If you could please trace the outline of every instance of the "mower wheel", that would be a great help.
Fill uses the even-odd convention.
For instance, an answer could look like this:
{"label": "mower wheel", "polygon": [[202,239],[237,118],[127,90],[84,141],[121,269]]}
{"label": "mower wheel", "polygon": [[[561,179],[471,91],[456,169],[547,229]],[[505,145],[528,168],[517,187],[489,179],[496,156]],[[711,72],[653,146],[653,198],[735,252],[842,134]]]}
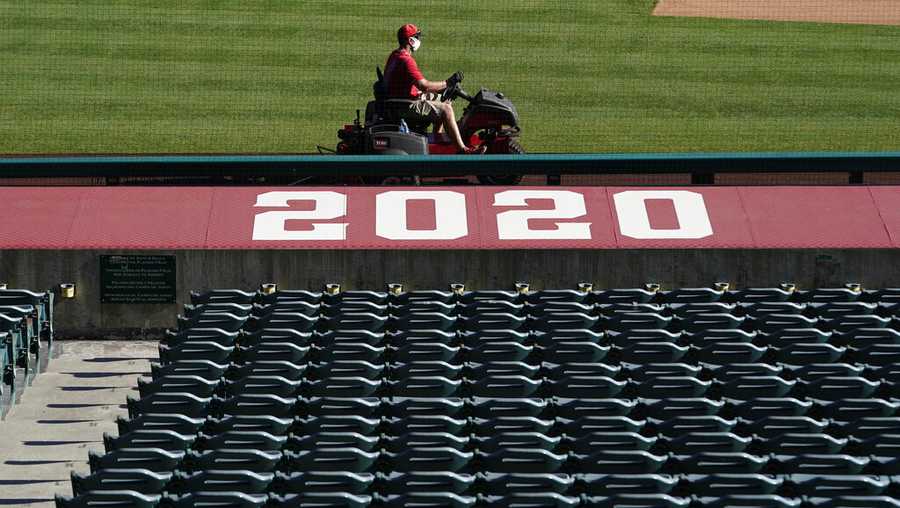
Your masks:
{"label": "mower wheel", "polygon": [[[497,141],[488,146],[487,154],[525,154],[526,152],[517,139],[511,138]],[[480,175],[476,177],[480,183],[487,185],[516,185],[520,183],[522,179],[522,175]]]}

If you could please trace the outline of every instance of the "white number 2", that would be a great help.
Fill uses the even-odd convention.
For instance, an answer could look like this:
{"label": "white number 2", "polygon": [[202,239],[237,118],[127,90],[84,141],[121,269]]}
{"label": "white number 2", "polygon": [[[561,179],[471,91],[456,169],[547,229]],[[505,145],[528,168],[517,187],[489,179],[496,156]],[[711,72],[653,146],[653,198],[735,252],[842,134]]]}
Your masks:
{"label": "white number 2", "polygon": [[583,194],[570,191],[542,190],[510,190],[497,193],[494,197],[494,206],[527,206],[527,199],[548,199],[553,201],[555,208],[547,210],[513,210],[497,213],[498,238],[502,240],[531,240],[558,239],[562,240],[591,239],[590,222],[555,222],[556,229],[546,230],[534,230],[529,228],[528,221],[535,219],[573,219],[587,215]]}
{"label": "white number 2", "polygon": [[252,239],[257,240],[345,240],[348,223],[311,223],[311,230],[286,230],[287,220],[324,220],[335,219],[346,215],[347,207],[347,196],[338,192],[326,191],[273,191],[258,195],[255,207],[289,207],[289,201],[315,201],[314,210],[302,211],[271,211],[257,214],[255,218]]}

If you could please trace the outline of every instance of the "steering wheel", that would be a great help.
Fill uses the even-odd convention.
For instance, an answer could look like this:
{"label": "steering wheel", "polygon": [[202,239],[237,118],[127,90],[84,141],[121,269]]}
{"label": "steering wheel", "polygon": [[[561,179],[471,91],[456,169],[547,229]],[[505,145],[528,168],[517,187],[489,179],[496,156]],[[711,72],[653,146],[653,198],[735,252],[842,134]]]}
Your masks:
{"label": "steering wheel", "polygon": [[440,101],[445,102],[451,100],[457,96],[461,90],[460,84],[463,79],[463,72],[458,71],[446,80],[447,85],[441,94]]}

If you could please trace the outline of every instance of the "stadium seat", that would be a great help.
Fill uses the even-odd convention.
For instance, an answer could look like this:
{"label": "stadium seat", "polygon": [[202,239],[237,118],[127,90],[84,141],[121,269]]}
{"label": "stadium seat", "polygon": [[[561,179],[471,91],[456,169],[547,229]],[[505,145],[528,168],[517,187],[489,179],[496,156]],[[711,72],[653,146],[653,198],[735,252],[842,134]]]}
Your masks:
{"label": "stadium seat", "polygon": [[182,495],[198,492],[240,492],[246,494],[266,494],[275,474],[269,473],[257,473],[247,470],[203,470],[191,473],[177,472],[173,475],[169,488],[170,493]]}
{"label": "stadium seat", "polygon": [[97,491],[90,491],[73,497],[69,497],[57,495],[55,499],[56,508],[88,508],[100,506],[114,508],[155,508],[159,505],[160,499],[160,495],[149,495],[130,490],[101,490]]}
{"label": "stadium seat", "polygon": [[77,496],[94,491],[106,491],[125,490],[132,491],[147,495],[159,495],[165,490],[172,478],[172,473],[159,473],[144,469],[129,468],[121,469],[108,468],[89,474],[81,474],[73,471],[71,475],[72,495]]}

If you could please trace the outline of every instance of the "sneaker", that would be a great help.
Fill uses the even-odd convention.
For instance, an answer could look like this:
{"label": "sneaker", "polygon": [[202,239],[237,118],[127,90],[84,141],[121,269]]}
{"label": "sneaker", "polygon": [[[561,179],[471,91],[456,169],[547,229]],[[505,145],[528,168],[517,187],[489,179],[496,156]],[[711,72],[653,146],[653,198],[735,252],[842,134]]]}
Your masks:
{"label": "sneaker", "polygon": [[463,150],[457,153],[468,155],[477,155],[484,154],[487,149],[487,145],[478,145],[476,146],[468,147]]}

